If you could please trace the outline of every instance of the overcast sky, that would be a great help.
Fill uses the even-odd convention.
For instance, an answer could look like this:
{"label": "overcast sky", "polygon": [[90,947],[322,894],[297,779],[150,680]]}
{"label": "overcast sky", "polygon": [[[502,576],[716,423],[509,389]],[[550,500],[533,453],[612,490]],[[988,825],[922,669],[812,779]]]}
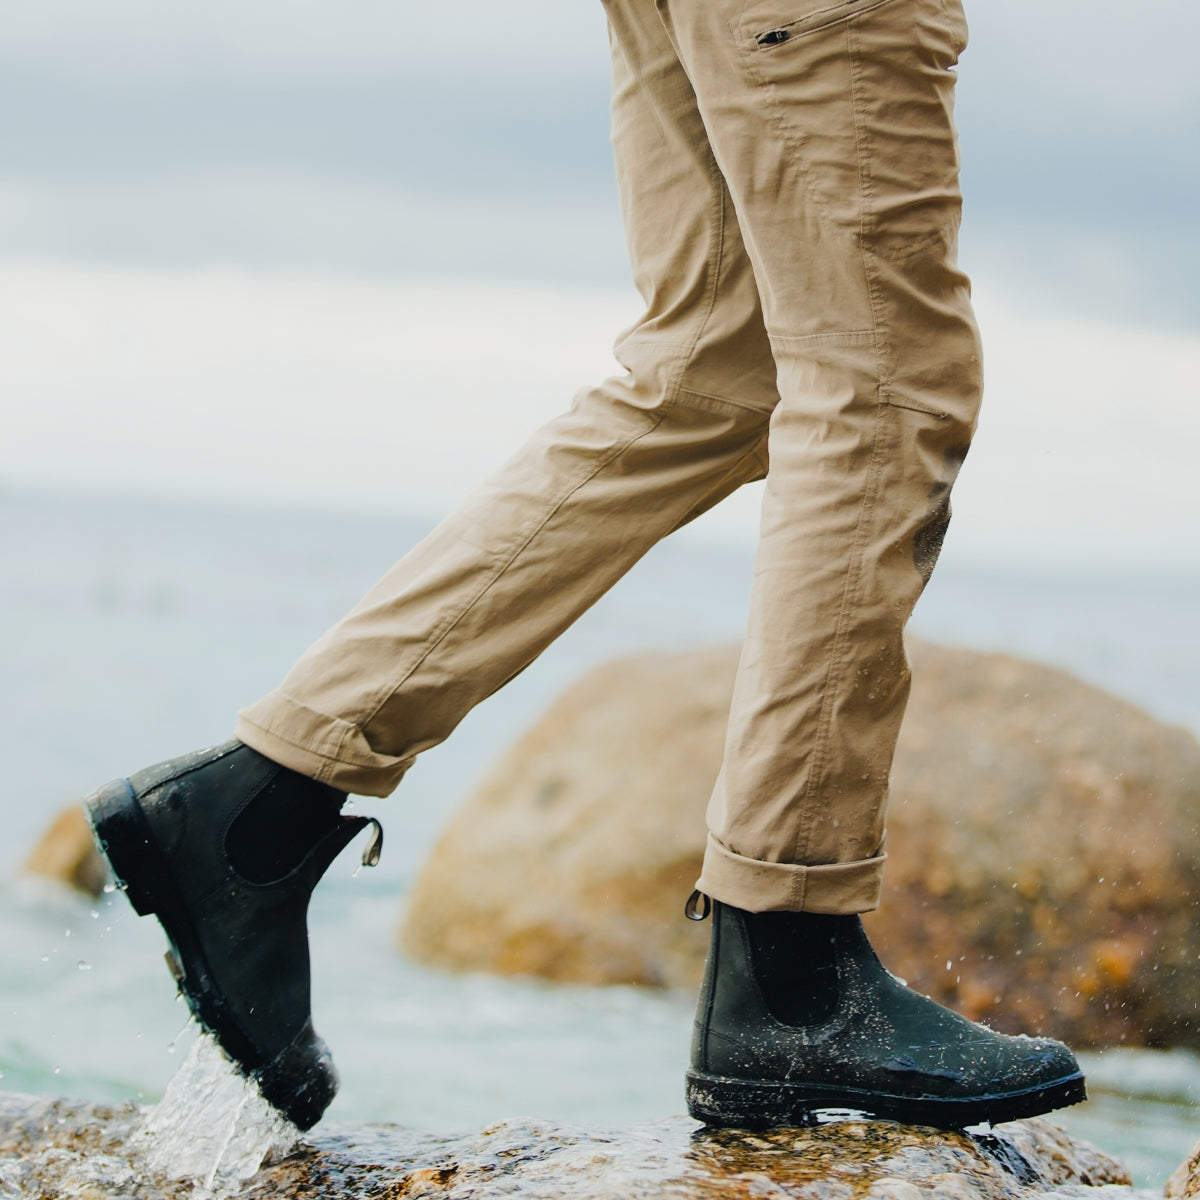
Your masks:
{"label": "overcast sky", "polygon": [[[612,369],[608,346],[638,311],[629,287],[608,143],[606,37],[600,0],[458,0],[452,5],[393,0],[0,0],[0,482],[442,513],[537,422],[561,410],[575,389]],[[983,426],[956,498],[955,545],[983,559],[1157,563],[1200,570],[1200,286],[1200,243],[1195,216],[1200,190],[1200,14],[1193,0],[1159,0],[1151,17],[1109,0],[973,0],[959,95],[967,208],[962,254],[981,303],[989,379]],[[708,527],[724,536],[754,536],[754,491],[719,509]]]}
{"label": "overcast sky", "polygon": [[[0,255],[167,265],[236,263],[394,276],[482,276],[620,284],[626,272],[607,141],[607,49],[600,0],[512,0],[502,5],[465,0],[449,5],[393,0],[318,3],[311,0],[40,0],[0,1]],[[968,205],[963,254],[969,268],[1068,310],[1194,329],[1200,321],[1200,241],[1193,216],[1200,191],[1200,73],[1194,65],[1200,18],[1192,0],[1161,0],[1149,18],[1108,0],[976,0],[968,6],[973,41],[962,64],[959,104]]]}

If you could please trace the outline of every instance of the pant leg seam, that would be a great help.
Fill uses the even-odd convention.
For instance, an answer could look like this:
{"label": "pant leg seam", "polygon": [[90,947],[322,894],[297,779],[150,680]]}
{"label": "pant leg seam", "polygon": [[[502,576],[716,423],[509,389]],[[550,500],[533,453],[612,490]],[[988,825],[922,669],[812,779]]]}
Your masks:
{"label": "pant leg seam", "polygon": [[656,350],[669,350],[678,352],[689,353],[691,343],[685,341],[679,342],[660,338],[656,335],[636,331],[632,333],[618,335],[617,343],[618,347],[632,346],[640,343],[651,347]]}
{"label": "pant leg seam", "polygon": [[890,394],[882,353],[883,304],[868,248],[868,232],[872,218],[873,184],[871,173],[868,139],[860,121],[861,84],[860,65],[854,42],[855,28],[851,21],[845,31],[847,60],[851,84],[850,104],[856,150],[860,199],[858,246],[861,267],[871,309],[872,329],[879,400],[886,400]]}
{"label": "pant leg seam", "polygon": [[807,782],[801,802],[801,816],[793,857],[799,863],[808,857],[807,846],[815,813],[818,783],[825,765],[832,723],[832,711],[837,690],[842,678],[849,639],[849,615],[858,601],[862,578],[862,555],[866,540],[865,531],[875,512],[876,492],[880,469],[880,447],[883,422],[888,409],[880,404],[876,409],[868,476],[856,526],[847,574],[830,653]]}
{"label": "pant leg seam", "polygon": [[[803,796],[793,857],[798,862],[808,857],[807,849],[814,821],[818,786],[827,758],[835,693],[841,681],[849,638],[848,627],[849,615],[859,598],[866,529],[874,514],[880,466],[880,448],[883,420],[888,410],[884,402],[886,388],[881,352],[881,333],[882,319],[877,284],[870,266],[866,246],[866,234],[872,193],[867,142],[859,120],[860,91],[858,62],[853,41],[852,25],[848,23],[846,29],[846,48],[851,85],[851,108],[858,162],[860,206],[859,221],[859,253],[872,312],[877,389],[875,417],[870,460],[847,570],[847,576],[832,643],[807,782]],[[803,894],[796,898],[802,906]]]}
{"label": "pant leg seam", "polygon": [[711,211],[714,245],[708,260],[709,277],[705,307],[673,378],[665,391],[665,400],[670,401],[676,399],[683,389],[683,380],[701,337],[715,309],[719,292],[720,274],[723,261],[725,230],[725,200],[726,186],[710,142],[707,147],[709,163],[709,176],[713,186]]}
{"label": "pant leg seam", "polygon": [[824,345],[853,346],[871,344],[875,336],[874,328],[867,329],[834,331],[816,334],[800,335],[781,334],[768,331],[768,336],[771,342],[784,342],[790,345]]}
{"label": "pant leg seam", "polygon": [[770,420],[771,411],[725,397],[688,388],[679,388],[675,395],[663,401],[663,408],[701,409],[738,417],[748,413],[759,416],[765,422]]}

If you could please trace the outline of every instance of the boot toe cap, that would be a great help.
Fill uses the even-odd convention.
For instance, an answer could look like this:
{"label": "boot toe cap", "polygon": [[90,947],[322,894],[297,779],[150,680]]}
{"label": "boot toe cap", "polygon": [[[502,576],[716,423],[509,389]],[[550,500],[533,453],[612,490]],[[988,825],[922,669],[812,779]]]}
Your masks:
{"label": "boot toe cap", "polygon": [[303,1132],[317,1123],[337,1092],[338,1078],[330,1052],[324,1041],[307,1025],[297,1037],[265,1066],[254,1072],[253,1077],[265,1099]]}

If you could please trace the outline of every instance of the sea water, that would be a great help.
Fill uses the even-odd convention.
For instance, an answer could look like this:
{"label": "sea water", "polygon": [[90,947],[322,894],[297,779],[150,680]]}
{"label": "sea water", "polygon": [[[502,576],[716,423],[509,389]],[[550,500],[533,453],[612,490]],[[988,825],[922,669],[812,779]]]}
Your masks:
{"label": "sea water", "polygon": [[264,1164],[285,1157],[300,1141],[300,1132],[262,1097],[255,1084],[233,1069],[213,1038],[206,1033],[197,1033],[183,1063],[168,1084],[161,1100],[146,1115],[130,1144],[131,1158],[143,1161],[149,1170],[164,1177],[195,1180],[204,1192],[222,1194],[253,1177]]}
{"label": "sea water", "polygon": [[[234,709],[270,689],[299,652],[425,530],[419,520],[277,513],[18,494],[0,498],[0,759],[3,763],[0,911],[0,1089],[156,1105],[193,1047],[194,1034],[162,961],[163,941],[153,920],[138,920],[119,892],[91,901],[15,875],[16,865],[57,809],[119,773],[228,736]],[[315,1013],[343,1079],[329,1118],[343,1122],[390,1121],[428,1131],[463,1130],[520,1114],[595,1127],[647,1122],[679,1111],[693,1000],[688,995],[440,974],[408,963],[393,948],[405,894],[439,827],[491,762],[584,669],[617,653],[737,637],[744,622],[751,552],[677,541],[660,547],[535,665],[467,719],[451,741],[423,757],[393,799],[357,803],[382,817],[389,833],[381,867],[355,875],[353,852],[337,861],[312,906]],[[1200,589],[1189,577],[1056,576],[965,569],[948,556],[917,612],[915,628],[943,640],[1024,653],[1066,666],[1162,716],[1200,731],[1200,643],[1194,628]],[[1142,1183],[1160,1182],[1200,1134],[1200,1065],[1191,1054],[1117,1051],[1087,1060],[1095,1100],[1061,1115],[1065,1124],[1128,1160]],[[237,1144],[237,1128],[212,1120],[214,1143]],[[210,1145],[194,1174],[217,1185]],[[217,1101],[228,1118],[241,1101]]]}

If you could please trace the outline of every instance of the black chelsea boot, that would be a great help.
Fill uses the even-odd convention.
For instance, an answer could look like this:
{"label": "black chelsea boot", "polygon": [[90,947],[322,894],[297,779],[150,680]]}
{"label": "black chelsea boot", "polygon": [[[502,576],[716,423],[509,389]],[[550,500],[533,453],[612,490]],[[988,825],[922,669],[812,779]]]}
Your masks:
{"label": "black chelsea boot", "polygon": [[244,744],[236,741],[165,762],[104,786],[83,803],[97,842],[138,914],[157,916],[169,941],[168,964],[195,1018],[214,1036],[234,1065],[256,1082],[265,1098],[303,1131],[316,1123],[336,1093],[337,1079],[327,1047],[312,1028],[307,910],[313,888],[338,854],[368,824],[376,829],[363,860],[371,866],[378,860],[382,832],[376,820],[339,814],[345,794],[274,763]]}
{"label": "black chelsea boot", "polygon": [[882,966],[868,942],[858,917],[785,912],[752,914],[714,901],[712,938],[697,1012],[686,1098],[691,1116],[712,1125],[752,1128],[812,1124],[819,1109],[851,1109],[907,1123],[956,1128],[1041,1114],[1086,1099],[1083,1075],[1069,1048],[1051,1039],[1004,1035],[972,1022],[907,987]]}

